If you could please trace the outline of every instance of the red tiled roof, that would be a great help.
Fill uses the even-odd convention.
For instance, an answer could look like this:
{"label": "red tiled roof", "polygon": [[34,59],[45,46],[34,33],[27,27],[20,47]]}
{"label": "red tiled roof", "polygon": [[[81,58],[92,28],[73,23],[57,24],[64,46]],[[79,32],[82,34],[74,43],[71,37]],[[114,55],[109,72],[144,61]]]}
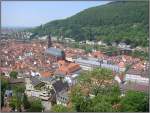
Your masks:
{"label": "red tiled roof", "polygon": [[80,66],[78,64],[72,63],[67,63],[64,61],[58,61],[59,64],[61,64],[59,68],[59,71],[65,74],[71,73],[80,69]]}
{"label": "red tiled roof", "polygon": [[53,76],[53,73],[52,72],[44,71],[46,72],[42,72],[40,73],[42,77],[48,77]]}

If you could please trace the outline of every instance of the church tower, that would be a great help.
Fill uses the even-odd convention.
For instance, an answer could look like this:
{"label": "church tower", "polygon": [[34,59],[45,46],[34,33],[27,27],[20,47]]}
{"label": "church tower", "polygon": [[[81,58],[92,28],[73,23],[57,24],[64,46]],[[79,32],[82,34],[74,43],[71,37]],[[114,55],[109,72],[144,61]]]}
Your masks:
{"label": "church tower", "polygon": [[47,38],[48,38],[48,47],[49,49],[52,45],[52,43],[50,33]]}

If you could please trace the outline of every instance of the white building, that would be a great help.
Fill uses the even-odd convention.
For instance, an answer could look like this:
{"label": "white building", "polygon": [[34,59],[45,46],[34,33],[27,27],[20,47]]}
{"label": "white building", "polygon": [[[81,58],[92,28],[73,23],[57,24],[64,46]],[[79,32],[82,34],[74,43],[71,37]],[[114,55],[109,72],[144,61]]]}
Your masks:
{"label": "white building", "polygon": [[119,43],[118,46],[120,48],[130,48],[132,46],[125,44],[127,43]]}
{"label": "white building", "polygon": [[92,41],[86,40],[86,44],[92,45],[96,44]]}
{"label": "white building", "polygon": [[125,78],[125,81],[129,81],[139,83],[149,84],[149,76],[148,78],[149,75],[147,71],[140,71],[132,69],[128,70],[130,71],[127,71]]}
{"label": "white building", "polygon": [[97,45],[101,45],[106,46],[107,44],[101,41],[99,41],[98,40]]}
{"label": "white building", "polygon": [[91,69],[99,67],[106,68],[112,70],[116,72],[120,72],[120,69],[118,65],[109,64],[106,60],[99,61],[98,59],[92,58],[82,59],[84,58],[79,58],[75,60],[75,63],[79,64],[83,70],[93,70]]}
{"label": "white building", "polygon": [[39,37],[40,40],[46,40],[47,39],[47,35]]}
{"label": "white building", "polygon": [[49,100],[51,95],[50,94],[46,87],[45,88],[45,83],[41,81],[37,78],[36,77],[33,77],[29,78],[25,78],[26,88],[26,89],[25,93],[29,96],[31,96],[39,98],[43,100]]}

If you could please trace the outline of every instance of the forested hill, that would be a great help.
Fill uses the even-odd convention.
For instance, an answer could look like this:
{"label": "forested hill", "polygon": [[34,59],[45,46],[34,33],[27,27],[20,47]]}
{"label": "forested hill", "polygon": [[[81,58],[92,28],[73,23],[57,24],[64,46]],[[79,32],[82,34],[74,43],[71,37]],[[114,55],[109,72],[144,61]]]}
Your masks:
{"label": "forested hill", "polygon": [[130,44],[134,46],[135,45],[147,46],[148,44],[147,37],[148,39],[149,24],[148,26],[149,20],[149,5],[148,1],[121,1],[123,2],[116,1],[118,2],[112,2],[105,5],[98,6],[86,9],[87,10],[82,11],[71,17],[61,20],[55,20],[35,28],[35,29],[30,30],[33,32],[40,35],[44,35],[49,33],[50,31],[52,35],[58,35],[56,36],[62,35],[65,37],[69,37],[74,39],[77,40],[87,40],[85,39],[92,40],[102,40],[108,43],[109,43],[113,41],[117,42],[123,41]]}

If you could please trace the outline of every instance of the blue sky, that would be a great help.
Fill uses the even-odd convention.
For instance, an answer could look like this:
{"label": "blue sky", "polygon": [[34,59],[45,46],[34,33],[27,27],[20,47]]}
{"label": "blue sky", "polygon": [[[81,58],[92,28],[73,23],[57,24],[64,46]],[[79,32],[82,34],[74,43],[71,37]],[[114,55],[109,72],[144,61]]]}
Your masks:
{"label": "blue sky", "polygon": [[32,27],[47,23],[47,22],[58,19],[62,19],[73,15],[87,8],[91,7],[105,4],[109,2],[110,1],[3,1],[1,5],[2,5],[1,12],[2,17],[1,18],[2,21],[1,22],[3,27]]}

